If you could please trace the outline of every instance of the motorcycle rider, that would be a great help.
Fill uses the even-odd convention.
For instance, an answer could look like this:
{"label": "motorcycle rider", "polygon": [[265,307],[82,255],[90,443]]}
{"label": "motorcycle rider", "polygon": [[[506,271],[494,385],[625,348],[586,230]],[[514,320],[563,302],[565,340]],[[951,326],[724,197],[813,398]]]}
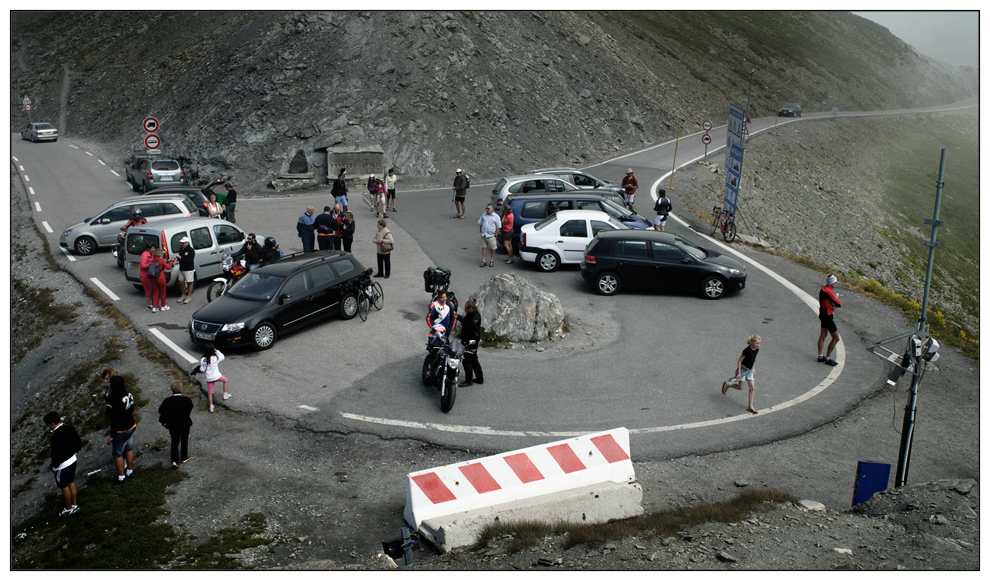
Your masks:
{"label": "motorcycle rider", "polygon": [[465,305],[466,313],[462,315],[456,315],[456,320],[462,324],[460,338],[464,348],[464,364],[465,380],[457,387],[467,387],[475,383],[484,384],[484,377],[477,353],[481,338],[481,317],[473,300],[466,300]]}
{"label": "motorcycle rider", "polygon": [[278,260],[282,255],[281,251],[278,249],[278,245],[275,238],[269,236],[265,238],[262,256],[262,261],[265,262],[273,260]]}
{"label": "motorcycle rider", "polygon": [[131,218],[121,229],[120,233],[117,238],[118,244],[121,252],[123,251],[126,233],[127,230],[132,226],[138,226],[147,224],[147,220],[143,216],[143,212],[138,208],[132,209]]}
{"label": "motorcycle rider", "polygon": [[430,304],[429,311],[426,320],[431,330],[430,335],[432,337],[435,331],[448,336],[453,330],[453,325],[456,321],[457,314],[452,307],[447,301],[447,292],[443,290],[438,293],[437,300]]}

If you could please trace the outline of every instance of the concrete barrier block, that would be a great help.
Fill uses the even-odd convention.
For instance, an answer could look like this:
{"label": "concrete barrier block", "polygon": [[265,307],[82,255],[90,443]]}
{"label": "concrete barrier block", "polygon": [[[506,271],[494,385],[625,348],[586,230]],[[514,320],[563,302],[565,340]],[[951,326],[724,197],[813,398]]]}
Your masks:
{"label": "concrete barrier block", "polygon": [[[407,522],[419,531],[423,521],[432,520],[431,530],[444,530],[444,537],[456,538],[459,544],[465,535],[450,535],[454,522],[465,523],[475,516],[486,515],[487,522],[505,510],[526,506],[526,515],[539,514],[538,506],[546,506],[549,514],[571,516],[547,518],[580,522],[590,513],[604,515],[591,523],[641,514],[642,491],[637,485],[626,491],[636,481],[630,455],[628,429],[619,428],[455,464],[410,473],[407,478],[407,499],[404,515]],[[616,496],[615,506],[625,507],[636,495],[638,489],[637,509],[619,508],[612,515],[604,496]],[[567,505],[579,505],[583,494],[590,496],[587,510],[568,510]],[[449,542],[440,540],[436,546],[454,546]],[[572,518],[580,512],[582,519]]]}

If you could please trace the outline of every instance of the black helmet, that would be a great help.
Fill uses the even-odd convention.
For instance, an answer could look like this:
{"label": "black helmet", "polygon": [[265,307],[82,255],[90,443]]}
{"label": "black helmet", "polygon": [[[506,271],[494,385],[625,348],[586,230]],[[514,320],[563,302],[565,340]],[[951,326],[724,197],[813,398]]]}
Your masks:
{"label": "black helmet", "polygon": [[266,237],[264,241],[264,248],[268,250],[277,248],[277,243],[274,237]]}
{"label": "black helmet", "polygon": [[134,208],[131,213],[132,218],[141,218],[143,214],[141,209],[139,208]]}

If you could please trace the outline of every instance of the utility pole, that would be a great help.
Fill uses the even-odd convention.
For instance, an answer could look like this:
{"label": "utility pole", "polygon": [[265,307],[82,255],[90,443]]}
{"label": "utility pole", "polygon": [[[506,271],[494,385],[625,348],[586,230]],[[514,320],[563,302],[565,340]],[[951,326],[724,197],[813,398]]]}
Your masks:
{"label": "utility pole", "polygon": [[[911,372],[912,378],[909,400],[905,407],[898,461],[895,477],[895,486],[900,487],[906,485],[917,410],[917,399],[920,382],[927,368],[927,364],[938,360],[939,343],[928,335],[927,310],[935,249],[941,247],[937,240],[937,228],[945,224],[939,218],[941,194],[944,183],[945,148],[941,152],[940,165],[936,187],[934,215],[932,219],[925,219],[925,223],[932,227],[930,240],[922,240],[922,244],[929,247],[928,261],[921,312],[914,329],[904,334],[874,344],[869,351],[894,363],[895,367],[888,378],[888,384],[895,385],[898,378],[906,372]],[[899,363],[895,362],[898,355],[881,345],[908,337],[908,343]],[[886,353],[877,353],[878,348]]]}

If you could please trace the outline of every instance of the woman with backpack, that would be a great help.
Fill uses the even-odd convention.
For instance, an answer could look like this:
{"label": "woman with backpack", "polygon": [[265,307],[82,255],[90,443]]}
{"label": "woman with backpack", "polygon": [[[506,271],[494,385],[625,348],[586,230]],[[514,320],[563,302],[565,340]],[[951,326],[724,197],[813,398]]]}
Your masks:
{"label": "woman with backpack", "polygon": [[670,200],[666,197],[666,193],[664,189],[658,189],[658,198],[653,209],[657,214],[653,223],[654,229],[658,231],[665,231],[665,224],[672,207]]}
{"label": "woman with backpack", "polygon": [[157,246],[153,243],[148,243],[145,250],[141,255],[139,267],[139,279],[144,290],[145,294],[146,309],[152,310],[152,297],[153,287],[152,282],[148,275],[149,268],[154,258],[154,251]]}
{"label": "woman with backpack", "polygon": [[173,264],[171,260],[165,262],[164,255],[164,251],[160,248],[155,248],[152,259],[149,263],[148,274],[148,278],[152,288],[152,312],[165,311],[170,310],[165,301],[166,295],[165,272],[171,268]]}

